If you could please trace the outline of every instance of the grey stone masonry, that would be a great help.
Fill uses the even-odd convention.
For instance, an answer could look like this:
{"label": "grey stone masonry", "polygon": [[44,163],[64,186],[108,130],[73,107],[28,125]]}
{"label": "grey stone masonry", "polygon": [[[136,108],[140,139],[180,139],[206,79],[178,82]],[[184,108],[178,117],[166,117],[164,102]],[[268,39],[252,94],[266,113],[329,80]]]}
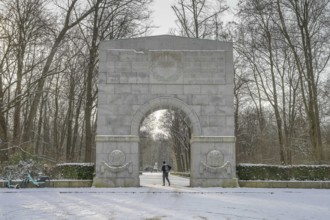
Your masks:
{"label": "grey stone masonry", "polygon": [[[139,184],[137,167],[139,163],[138,145],[139,141],[139,128],[144,118],[154,111],[161,109],[175,109],[185,113],[191,126],[192,134],[192,148],[194,152],[191,156],[194,162],[191,166],[192,177],[190,183],[194,186],[237,186],[234,151],[235,141],[234,135],[233,72],[233,51],[231,42],[224,42],[186,38],[166,35],[118,40],[101,42],[99,53],[98,112],[97,131],[96,176],[94,180],[94,186],[135,186]],[[214,137],[210,139],[206,137]]]}

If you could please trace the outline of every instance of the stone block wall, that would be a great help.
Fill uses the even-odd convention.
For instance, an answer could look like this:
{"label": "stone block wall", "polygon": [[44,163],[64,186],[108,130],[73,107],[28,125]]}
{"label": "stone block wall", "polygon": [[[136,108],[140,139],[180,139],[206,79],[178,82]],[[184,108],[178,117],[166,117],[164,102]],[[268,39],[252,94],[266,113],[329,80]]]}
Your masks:
{"label": "stone block wall", "polygon": [[109,49],[102,56],[108,57],[99,66],[108,66],[104,69],[100,68],[99,85],[98,131],[102,135],[106,134],[117,135],[125,135],[130,134],[131,119],[137,110],[143,105],[153,99],[163,96],[176,98],[182,101],[191,107],[199,117],[202,129],[202,135],[209,136],[233,136],[234,127],[233,108],[233,91],[232,54],[227,51],[144,51]]}
{"label": "stone block wall", "polygon": [[[101,42],[99,56],[99,79],[97,135],[96,172],[95,185],[104,186],[135,186],[139,184],[137,167],[139,163],[138,152],[138,142],[139,127],[146,116],[156,110],[168,108],[183,111],[190,120],[192,132],[192,145],[191,186],[204,186],[227,185],[235,180],[235,142],[234,133],[233,58],[232,43],[207,40],[192,39],[165,35],[159,36]],[[129,162],[134,167],[130,173],[128,168],[116,173],[113,169],[122,167]],[[222,173],[222,168],[225,164],[230,172]],[[125,162],[117,163],[119,159],[125,157]],[[123,141],[126,137],[130,141]],[[207,172],[200,171],[204,168]],[[108,163],[104,164],[108,157]]]}

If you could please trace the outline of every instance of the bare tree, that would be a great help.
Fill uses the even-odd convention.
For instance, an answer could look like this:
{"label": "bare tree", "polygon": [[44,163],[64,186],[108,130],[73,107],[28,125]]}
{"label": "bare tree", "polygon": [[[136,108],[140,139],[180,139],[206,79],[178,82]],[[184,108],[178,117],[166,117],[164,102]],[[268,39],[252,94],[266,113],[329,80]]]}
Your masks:
{"label": "bare tree", "polygon": [[97,79],[98,49],[100,40],[137,36],[144,34],[149,30],[149,4],[152,0],[92,0],[83,2],[76,0],[63,1],[27,0],[18,1],[0,0],[0,45],[1,49],[0,56],[0,110],[0,140],[1,161],[7,160],[10,153],[14,153],[13,149],[21,149],[23,153],[44,158],[51,157],[56,160],[84,160],[91,161],[94,146],[97,91],[96,83]]}
{"label": "bare tree", "polygon": [[[311,123],[309,134],[303,135],[310,138],[310,144],[314,149],[315,157],[321,151],[322,147],[317,148],[315,136],[320,125],[318,105],[319,96],[318,87],[324,69],[328,62],[329,56],[328,50],[329,43],[324,36],[329,30],[326,13],[326,8],[330,6],[326,1],[314,5],[311,10],[307,9],[313,1],[304,1],[303,5],[295,1],[274,1],[254,0],[246,2],[241,1],[239,5],[241,22],[238,27],[240,31],[235,45],[235,49],[239,55],[250,67],[244,69],[245,72],[250,72],[250,79],[248,85],[251,101],[259,110],[261,130],[265,127],[262,122],[265,118],[262,110],[269,105],[273,108],[277,133],[281,163],[291,163],[296,156],[291,154],[296,150],[301,154],[306,150],[297,146],[303,146],[300,141],[302,132],[297,132],[301,127],[301,119],[306,116],[306,122]],[[297,12],[309,11],[298,16]],[[313,49],[309,50],[309,44],[313,44]],[[306,114],[300,110],[306,108]],[[308,27],[304,25],[309,22]],[[321,25],[325,29],[320,29]],[[320,161],[320,158],[315,160]]]}
{"label": "bare tree", "polygon": [[[51,49],[48,55],[45,63],[42,70],[41,75],[37,83],[36,89],[33,95],[33,101],[30,109],[28,113],[28,117],[25,126],[23,134],[23,141],[27,141],[31,139],[31,133],[33,126],[33,122],[35,118],[37,112],[38,106],[42,96],[42,92],[53,61],[62,41],[64,40],[67,32],[78,24],[91,13],[92,13],[94,9],[94,5],[81,13],[78,13],[75,9],[78,0],[72,0],[68,2],[67,1],[67,5],[62,7],[65,13],[62,28],[55,35],[54,41],[51,47]],[[102,0],[98,0],[97,2],[103,1]]]}
{"label": "bare tree", "polygon": [[219,30],[221,30],[223,23],[220,19],[222,14],[230,8],[226,5],[224,0],[218,0],[214,1],[206,0],[178,0],[175,4],[171,6],[176,16],[178,29],[177,28],[176,34],[192,38],[210,38],[219,39],[221,34]]}
{"label": "bare tree", "polygon": [[282,34],[285,38],[285,42],[289,47],[293,53],[294,59],[300,79],[300,85],[301,93],[306,114],[309,124],[309,135],[315,158],[316,161],[320,163],[323,159],[323,155],[322,139],[320,125],[319,92],[320,75],[325,69],[328,63],[330,57],[329,53],[330,45],[330,41],[328,37],[330,33],[330,20],[329,16],[330,10],[330,0],[324,0],[320,1],[312,0],[304,0],[300,1],[288,0],[277,0],[276,3],[278,14],[278,25]]}
{"label": "bare tree", "polygon": [[157,121],[155,112],[147,116],[142,122],[139,133],[140,141],[139,146],[140,144],[140,169],[143,170],[148,169],[152,170],[152,165],[153,167],[154,163],[160,161],[158,160],[159,154],[159,146],[161,141],[155,136],[157,127],[156,123]]}
{"label": "bare tree", "polygon": [[[38,45],[44,37],[48,22],[46,14],[43,12],[45,1],[41,0],[30,1],[26,0],[20,1],[17,0],[13,1],[3,0],[0,2],[1,6],[1,28],[0,32],[2,36],[2,48],[4,52],[2,58],[2,64],[1,64],[3,72],[0,77],[4,77],[8,76],[10,78],[4,79],[6,83],[1,85],[2,89],[5,85],[9,87],[5,88],[7,92],[6,96],[3,92],[3,100],[7,99],[6,106],[2,104],[2,113],[6,112],[8,116],[10,110],[14,107],[13,119],[13,131],[12,138],[14,147],[18,145],[20,141],[21,131],[21,110],[24,98],[28,96],[29,85],[27,83],[26,77],[29,77],[32,72],[41,61],[36,55],[36,52]],[[8,126],[12,123],[2,116],[4,129],[8,129]],[[12,90],[14,94],[10,94]]]}
{"label": "bare tree", "polygon": [[173,158],[176,162],[177,171],[186,172],[190,170],[190,159],[191,145],[190,147],[191,132],[188,120],[184,113],[177,110],[166,110],[160,119],[160,123],[162,128],[167,135],[172,147],[173,153]]}
{"label": "bare tree", "polygon": [[[263,98],[260,94],[261,91],[266,100],[272,105],[276,120],[277,130],[280,149],[280,157],[281,163],[287,164],[285,152],[283,128],[283,120],[280,111],[279,95],[278,91],[279,89],[278,82],[276,64],[277,60],[275,55],[280,54],[274,52],[278,50],[277,45],[274,39],[275,37],[276,27],[272,21],[273,7],[270,2],[255,0],[241,6],[240,14],[242,17],[244,27],[245,26],[251,27],[252,32],[253,31],[251,51],[249,55],[253,55],[247,58],[253,67],[254,79],[257,84],[257,90],[259,94],[258,98],[259,102],[259,106],[262,110],[262,104],[260,102]],[[246,47],[242,44],[240,52],[244,51]],[[282,64],[277,64],[278,66],[282,66]],[[262,121],[263,117],[261,117]]]}
{"label": "bare tree", "polygon": [[92,116],[93,112],[95,112],[96,99],[97,95],[96,85],[96,81],[98,58],[97,60],[99,42],[105,39],[113,39],[132,36],[146,33],[149,27],[142,24],[150,18],[150,11],[146,9],[151,0],[126,0],[122,1],[112,0],[105,0],[103,1],[97,1],[95,4],[92,0],[90,3],[96,7],[92,14],[91,25],[87,26],[87,32],[90,33],[90,38],[86,36],[85,37],[88,47],[88,58],[86,72],[86,95],[85,116],[85,136],[86,140],[85,161],[92,161],[92,146],[94,146],[95,126],[91,126],[96,120]]}

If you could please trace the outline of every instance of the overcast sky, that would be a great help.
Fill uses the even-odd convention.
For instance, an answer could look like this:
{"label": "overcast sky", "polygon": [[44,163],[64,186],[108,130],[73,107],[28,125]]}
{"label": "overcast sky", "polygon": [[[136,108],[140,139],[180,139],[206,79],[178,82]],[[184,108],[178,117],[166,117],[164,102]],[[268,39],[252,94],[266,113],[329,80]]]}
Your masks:
{"label": "overcast sky", "polygon": [[[175,15],[172,9],[171,10],[171,5],[177,0],[154,0],[154,2],[152,6],[153,11],[154,9],[153,18],[153,22],[155,26],[159,26],[159,28],[155,29],[154,30],[152,34],[153,35],[169,34],[169,29],[175,27]],[[227,0],[227,4],[232,7],[233,7],[237,4],[238,0]]]}

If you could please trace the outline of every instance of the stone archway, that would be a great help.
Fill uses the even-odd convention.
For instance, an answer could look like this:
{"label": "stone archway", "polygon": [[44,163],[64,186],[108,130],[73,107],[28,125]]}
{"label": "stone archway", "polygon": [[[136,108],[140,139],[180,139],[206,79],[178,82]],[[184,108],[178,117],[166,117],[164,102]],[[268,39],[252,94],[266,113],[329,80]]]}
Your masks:
{"label": "stone archway", "polygon": [[232,43],[207,40],[193,39],[165,35],[159,36],[102,42],[100,49],[99,84],[98,115],[98,122],[96,142],[96,175],[93,182],[93,186],[108,187],[124,187],[139,186],[139,128],[142,121],[149,113],[164,108],[174,108],[185,113],[191,124],[192,131],[191,148],[191,170],[190,185],[203,187],[220,186],[237,186],[236,172],[233,103],[233,72]]}
{"label": "stone archway", "polygon": [[170,97],[160,97],[152,100],[146,103],[137,111],[133,117],[131,129],[131,135],[139,136],[139,129],[142,122],[145,117],[151,113],[158,110],[163,109],[171,109],[181,111],[185,114],[188,119],[189,125],[187,125],[191,128],[192,132],[192,136],[200,136],[201,134],[201,129],[199,120],[196,114],[190,107],[180,100],[176,98]]}

